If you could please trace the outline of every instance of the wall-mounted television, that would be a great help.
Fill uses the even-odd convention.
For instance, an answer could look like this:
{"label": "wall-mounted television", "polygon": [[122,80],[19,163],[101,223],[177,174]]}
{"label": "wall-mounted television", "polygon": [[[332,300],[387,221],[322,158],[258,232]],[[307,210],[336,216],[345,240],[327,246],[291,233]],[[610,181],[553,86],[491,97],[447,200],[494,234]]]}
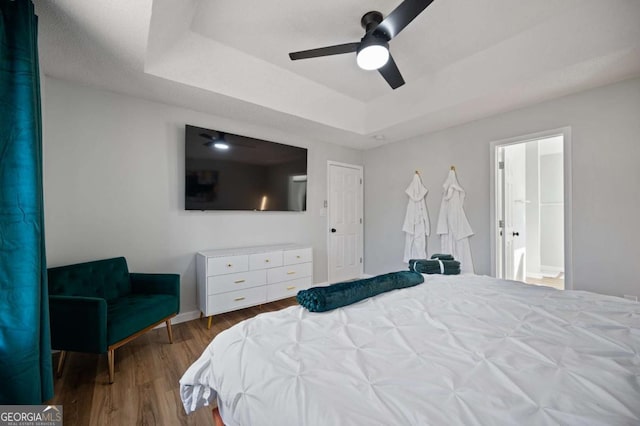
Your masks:
{"label": "wall-mounted television", "polygon": [[306,211],[307,175],[307,149],[234,134],[221,131],[186,125],[185,134],[185,210],[241,210],[264,211]]}

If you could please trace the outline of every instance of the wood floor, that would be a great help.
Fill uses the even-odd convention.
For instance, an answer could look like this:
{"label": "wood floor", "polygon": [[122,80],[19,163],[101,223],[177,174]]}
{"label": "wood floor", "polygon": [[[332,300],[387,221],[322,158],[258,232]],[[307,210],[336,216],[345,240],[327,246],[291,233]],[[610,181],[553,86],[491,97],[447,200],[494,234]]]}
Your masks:
{"label": "wood floor", "polygon": [[[150,332],[116,350],[115,355],[115,383],[108,385],[107,354],[101,355],[68,352],[63,375],[55,380],[55,397],[47,403],[63,405],[64,424],[68,426],[75,425],[213,425],[211,410],[202,409],[189,416],[185,414],[179,395],[179,380],[188,367],[196,360],[215,335],[235,324],[260,313],[278,310],[296,304],[295,298],[291,298],[242,310],[214,316],[211,330],[206,329],[206,318],[173,325],[173,344],[168,343],[167,331],[164,327]],[[57,355],[54,355],[54,366],[57,362]]]}
{"label": "wood floor", "polygon": [[559,274],[555,277],[544,276],[540,278],[527,277],[525,281],[529,284],[547,286],[553,287],[560,290],[564,290],[564,274]]}

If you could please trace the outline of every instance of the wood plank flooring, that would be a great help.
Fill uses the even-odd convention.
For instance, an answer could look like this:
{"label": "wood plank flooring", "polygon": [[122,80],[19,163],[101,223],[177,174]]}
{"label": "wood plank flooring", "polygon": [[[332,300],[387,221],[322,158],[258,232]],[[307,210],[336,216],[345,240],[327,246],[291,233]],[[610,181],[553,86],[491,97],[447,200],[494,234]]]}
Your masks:
{"label": "wood plank flooring", "polygon": [[544,276],[540,278],[528,277],[525,280],[527,284],[539,285],[553,287],[560,290],[564,290],[564,278],[563,274],[559,274],[555,277]]}
{"label": "wood plank flooring", "polygon": [[[47,403],[63,405],[64,422],[65,426],[80,425],[213,425],[211,410],[202,409],[189,416],[185,414],[179,395],[179,380],[188,367],[196,360],[215,335],[241,321],[261,313],[277,310],[297,304],[294,297],[275,302],[215,316],[210,331],[206,327],[206,318],[173,325],[174,344],[169,344],[166,327],[153,330],[116,350],[115,355],[115,383],[108,385],[107,356],[69,352],[62,376],[55,381],[55,397]],[[54,355],[53,366],[57,365],[58,355]]]}

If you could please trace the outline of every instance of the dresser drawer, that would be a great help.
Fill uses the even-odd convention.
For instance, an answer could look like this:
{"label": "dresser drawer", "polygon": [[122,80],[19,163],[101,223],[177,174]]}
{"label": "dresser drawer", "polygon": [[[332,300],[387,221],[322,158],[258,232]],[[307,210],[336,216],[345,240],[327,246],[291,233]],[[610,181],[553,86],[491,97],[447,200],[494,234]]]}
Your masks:
{"label": "dresser drawer", "polygon": [[304,264],[289,265],[277,268],[267,270],[267,283],[270,284],[279,282],[284,281],[288,281],[303,277],[312,277],[312,263],[302,263]]}
{"label": "dresser drawer", "polygon": [[312,248],[303,248],[305,249],[290,250],[284,251],[284,265],[291,265],[295,264],[311,262],[312,260]]}
{"label": "dresser drawer", "polygon": [[283,265],[283,255],[282,251],[276,251],[272,252],[262,253],[253,254],[249,255],[249,269],[251,270],[264,269],[269,268],[278,267]]}
{"label": "dresser drawer", "polygon": [[251,288],[208,296],[208,307],[210,310],[207,315],[217,314],[260,304],[266,302],[266,298],[267,286],[260,286]]}
{"label": "dresser drawer", "polygon": [[242,256],[212,257],[207,259],[207,274],[208,276],[248,271],[248,264],[249,260],[247,255],[240,255]]}
{"label": "dresser drawer", "polygon": [[267,300],[271,301],[294,296],[296,295],[298,291],[312,287],[312,277],[309,276],[289,281],[267,285]]}
{"label": "dresser drawer", "polygon": [[223,293],[230,291],[234,291],[266,284],[267,272],[266,270],[259,270],[255,271],[251,271],[207,277],[207,295]]}

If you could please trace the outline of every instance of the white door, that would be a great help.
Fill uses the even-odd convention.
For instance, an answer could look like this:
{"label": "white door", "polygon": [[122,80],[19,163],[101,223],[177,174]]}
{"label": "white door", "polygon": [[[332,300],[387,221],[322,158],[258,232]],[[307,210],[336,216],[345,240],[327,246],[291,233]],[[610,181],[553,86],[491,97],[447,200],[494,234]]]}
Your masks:
{"label": "white door", "polygon": [[503,190],[504,198],[503,204],[504,212],[504,226],[503,230],[505,279],[525,281],[526,271],[526,176],[525,144],[515,144],[503,148],[504,154],[503,166],[504,186]]}
{"label": "white door", "polygon": [[362,182],[363,172],[362,167],[353,165],[329,162],[328,169],[328,280],[332,283],[359,277],[363,271],[363,260],[362,256],[363,236],[363,186]]}

